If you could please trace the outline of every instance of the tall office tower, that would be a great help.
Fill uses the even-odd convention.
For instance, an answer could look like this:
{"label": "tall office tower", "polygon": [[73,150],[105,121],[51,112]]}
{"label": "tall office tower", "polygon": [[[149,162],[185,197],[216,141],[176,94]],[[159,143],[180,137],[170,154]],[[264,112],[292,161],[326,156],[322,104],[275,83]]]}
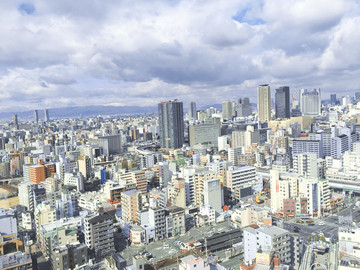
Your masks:
{"label": "tall office tower", "polygon": [[236,110],[237,112],[237,116],[240,117],[246,117],[251,115],[252,113],[252,106],[250,102],[248,97],[244,97],[246,98],[240,98],[238,101]]}
{"label": "tall office tower", "polygon": [[48,109],[44,109],[44,121],[47,122],[50,120],[49,115]]}
{"label": "tall office tower", "polygon": [[18,119],[17,114],[13,114],[13,122],[15,126],[18,126]]}
{"label": "tall office tower", "polygon": [[194,120],[197,120],[197,114],[196,103],[194,102],[190,102],[189,105],[189,109],[188,107],[189,113],[189,121],[190,119]]}
{"label": "tall office tower", "polygon": [[223,101],[222,106],[222,116],[224,120],[230,120],[232,119],[233,111],[233,105],[232,101],[225,100],[227,101]]}
{"label": "tall office tower", "polygon": [[[336,105],[336,94],[332,94],[331,93],[330,98],[331,105]],[[355,98],[356,96],[357,92],[356,94],[355,92]],[[360,94],[359,92],[358,94]],[[359,97],[360,99],[360,96]]]}
{"label": "tall office tower", "polygon": [[162,148],[168,148],[172,149],[181,148],[184,142],[184,131],[183,108],[183,103],[176,100],[171,100],[173,101],[168,101],[162,102],[158,104],[159,119],[160,133],[160,144]]}
{"label": "tall office tower", "polygon": [[34,110],[34,122],[37,123],[38,121],[38,111],[36,110]]}
{"label": "tall office tower", "polygon": [[290,118],[290,90],[288,86],[284,86],[277,89],[276,88],[275,99],[275,108],[276,118]]}
{"label": "tall office tower", "polygon": [[302,89],[300,92],[300,107],[302,115],[314,115],[312,116],[320,115],[321,111],[321,96],[320,89],[315,89],[311,91],[309,91],[306,89]]}
{"label": "tall office tower", "polygon": [[267,122],[271,120],[271,97],[270,86],[266,84],[267,85],[260,85],[258,88],[258,115],[259,121],[263,122]]}

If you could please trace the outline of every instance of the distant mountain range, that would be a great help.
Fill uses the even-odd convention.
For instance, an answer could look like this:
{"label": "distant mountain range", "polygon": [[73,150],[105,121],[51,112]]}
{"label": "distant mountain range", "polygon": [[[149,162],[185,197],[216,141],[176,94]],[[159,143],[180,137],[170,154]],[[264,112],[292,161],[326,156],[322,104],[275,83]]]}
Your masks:
{"label": "distant mountain range", "polygon": [[[75,106],[77,107],[72,107],[52,108],[48,109],[49,113],[50,119],[69,118],[80,118],[80,116],[85,118],[90,117],[95,117],[99,115],[130,115],[148,113],[157,113],[157,106],[96,106]],[[26,121],[34,119],[34,115],[33,111],[26,111],[22,112],[0,112],[0,120],[4,120],[11,121],[13,114],[17,114],[19,122]],[[222,104],[211,104],[213,105],[208,105],[197,108],[203,110],[207,108],[213,107],[219,110],[222,110]],[[38,110],[38,115],[40,121],[44,119],[44,110]],[[187,112],[187,108],[185,104],[184,112]]]}
{"label": "distant mountain range", "polygon": [[[69,118],[90,117],[95,117],[99,115],[120,115],[149,113],[153,113],[157,111],[157,107],[151,106],[147,106],[143,107],[139,106],[78,106],[76,107],[70,107],[54,108],[48,109],[49,113],[50,119]],[[25,111],[23,112],[0,112],[0,119],[5,120],[12,121],[12,115],[16,113],[20,122],[23,120],[34,120],[34,111]],[[40,121],[44,119],[44,110],[38,110],[38,115]]]}

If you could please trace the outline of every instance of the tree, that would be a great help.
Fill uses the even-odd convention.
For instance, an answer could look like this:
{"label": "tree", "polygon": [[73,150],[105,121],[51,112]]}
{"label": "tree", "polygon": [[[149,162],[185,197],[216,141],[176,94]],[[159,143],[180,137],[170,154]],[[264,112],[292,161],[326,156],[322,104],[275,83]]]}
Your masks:
{"label": "tree", "polygon": [[314,241],[318,241],[318,236],[316,234],[314,237]]}
{"label": "tree", "polygon": [[310,242],[312,241],[312,237],[310,235],[308,238],[309,243]]}
{"label": "tree", "polygon": [[321,241],[326,242],[325,236],[323,234],[320,238]]}

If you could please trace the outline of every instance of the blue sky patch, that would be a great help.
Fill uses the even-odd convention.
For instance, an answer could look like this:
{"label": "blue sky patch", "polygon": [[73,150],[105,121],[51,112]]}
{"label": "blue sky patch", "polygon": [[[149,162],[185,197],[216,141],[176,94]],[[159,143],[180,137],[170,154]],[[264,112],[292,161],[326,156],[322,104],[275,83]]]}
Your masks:
{"label": "blue sky patch", "polygon": [[248,10],[249,12],[250,10],[249,6],[248,8],[243,9],[235,14],[232,18],[234,20],[241,23],[246,23],[250,25],[258,25],[265,24],[265,22],[263,19],[259,18],[247,18],[246,14],[247,14]]}
{"label": "blue sky patch", "polygon": [[35,6],[31,3],[22,3],[18,8],[19,12],[23,15],[30,15],[34,13],[35,11]]}

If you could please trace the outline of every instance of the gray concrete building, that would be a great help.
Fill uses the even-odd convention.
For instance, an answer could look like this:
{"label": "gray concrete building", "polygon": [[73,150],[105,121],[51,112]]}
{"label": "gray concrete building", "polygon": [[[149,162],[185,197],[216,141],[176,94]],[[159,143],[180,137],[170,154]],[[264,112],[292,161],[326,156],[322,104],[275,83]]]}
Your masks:
{"label": "gray concrete building", "polygon": [[220,135],[221,130],[220,129],[220,125],[216,124],[203,124],[201,125],[190,125],[189,128],[189,138],[190,146],[192,147],[195,145],[199,144],[209,146],[217,147],[218,143],[218,138]]}
{"label": "gray concrete building", "polygon": [[168,148],[173,149],[182,148],[184,141],[184,131],[183,108],[183,103],[176,100],[171,100],[173,101],[168,101],[162,102],[158,104],[159,122],[160,130],[160,144],[162,148]]}
{"label": "gray concrete building", "polygon": [[276,118],[289,118],[291,117],[290,112],[290,88],[287,86],[283,86],[276,89],[275,98],[275,110]]}

